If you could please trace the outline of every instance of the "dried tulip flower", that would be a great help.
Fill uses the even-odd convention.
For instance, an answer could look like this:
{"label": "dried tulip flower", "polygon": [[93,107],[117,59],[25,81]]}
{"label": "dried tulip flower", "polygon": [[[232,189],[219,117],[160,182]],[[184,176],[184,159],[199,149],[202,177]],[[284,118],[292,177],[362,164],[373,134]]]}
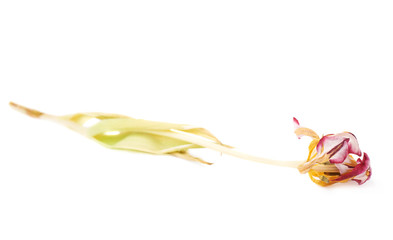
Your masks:
{"label": "dried tulip flower", "polygon": [[82,113],[60,116],[51,115],[10,102],[10,106],[16,110],[35,118],[46,119],[63,125],[109,148],[134,151],[155,154],[169,155],[206,164],[212,164],[190,154],[187,150],[195,148],[206,148],[247,160],[273,165],[298,168],[301,173],[309,173],[312,180],[323,187],[338,182],[353,180],[361,184],[368,180],[371,175],[368,156],[364,153],[363,160],[356,160],[349,154],[361,155],[356,139],[351,133],[345,133],[333,135],[327,135],[320,139],[316,133],[310,129],[299,126],[298,121],[294,118],[296,128],[295,132],[299,137],[303,135],[312,137],[309,156],[306,161],[283,161],[254,156],[240,152],[222,143],[206,129],[184,124],[176,124],[138,119],[116,114],[94,113]]}
{"label": "dried tulip flower", "polygon": [[[357,139],[354,134],[347,132],[326,135],[321,138],[312,130],[308,128],[301,127],[297,119],[293,118],[295,129],[295,134],[300,138],[303,136],[307,136],[313,138],[309,146],[309,154],[307,160],[298,166],[298,170],[302,173],[308,173],[312,181],[321,186],[326,186],[340,182],[345,182],[352,180],[356,182],[360,185],[366,182],[371,176],[370,157],[365,153],[363,153],[363,158]],[[356,156],[358,160],[354,160]]]}

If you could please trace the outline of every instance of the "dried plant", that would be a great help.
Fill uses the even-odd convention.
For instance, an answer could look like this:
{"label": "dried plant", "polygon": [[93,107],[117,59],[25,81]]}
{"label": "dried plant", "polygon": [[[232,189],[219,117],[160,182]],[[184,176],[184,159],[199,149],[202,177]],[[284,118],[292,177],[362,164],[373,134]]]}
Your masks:
{"label": "dried plant", "polygon": [[371,172],[368,155],[364,152],[363,157],[356,161],[352,154],[361,158],[361,154],[356,137],[347,131],[340,134],[330,134],[320,138],[313,130],[300,126],[298,121],[294,117],[295,132],[299,138],[304,135],[312,138],[309,148],[309,155],[306,161],[288,161],[274,160],[242,153],[229,146],[222,143],[211,133],[204,128],[181,124],[176,124],[138,119],[116,114],[94,113],[82,113],[60,116],[51,115],[10,102],[10,106],[16,110],[35,118],[46,119],[63,125],[109,148],[134,151],[155,154],[162,154],[169,155],[206,164],[213,164],[190,154],[188,150],[196,148],[207,148],[240,158],[272,165],[296,168],[302,173],[309,173],[311,180],[320,186],[327,186],[336,183],[352,180],[362,184],[370,178]]}

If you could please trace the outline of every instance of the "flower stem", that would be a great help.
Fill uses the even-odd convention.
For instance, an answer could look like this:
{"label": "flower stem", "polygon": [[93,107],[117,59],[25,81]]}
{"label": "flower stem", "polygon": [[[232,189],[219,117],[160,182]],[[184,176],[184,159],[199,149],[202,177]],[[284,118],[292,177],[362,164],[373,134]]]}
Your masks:
{"label": "flower stem", "polygon": [[240,152],[231,148],[214,142],[198,136],[178,130],[172,129],[172,132],[154,131],[149,131],[149,133],[170,137],[190,142],[207,148],[221,152],[225,154],[233,156],[247,160],[266,164],[278,166],[282,166],[296,168],[304,161],[290,161],[274,160],[266,158],[255,156]]}

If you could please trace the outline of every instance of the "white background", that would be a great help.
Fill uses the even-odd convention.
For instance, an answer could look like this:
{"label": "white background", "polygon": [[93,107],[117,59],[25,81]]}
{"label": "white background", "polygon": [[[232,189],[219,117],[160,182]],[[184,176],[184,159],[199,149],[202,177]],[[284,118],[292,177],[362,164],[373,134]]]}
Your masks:
{"label": "white background", "polygon": [[[1,127],[0,176],[0,239],[295,239],[372,239],[378,236],[391,240],[392,213],[392,123],[393,9],[391,1],[83,1],[14,1],[0,2],[0,92]],[[49,113],[60,114],[94,111],[117,113],[145,119],[197,125],[207,128],[225,143],[235,146],[248,153],[283,160],[302,160],[306,158],[309,139],[298,140],[293,133],[292,117],[296,116],[303,125],[323,134],[351,131],[357,136],[362,150],[370,155],[373,172],[372,180],[361,186],[353,183],[324,188],[317,186],[294,169],[264,165],[206,151],[192,152],[216,164],[208,166],[166,156],[154,156],[107,149],[61,126],[29,118],[11,110],[7,103],[11,100]]]}

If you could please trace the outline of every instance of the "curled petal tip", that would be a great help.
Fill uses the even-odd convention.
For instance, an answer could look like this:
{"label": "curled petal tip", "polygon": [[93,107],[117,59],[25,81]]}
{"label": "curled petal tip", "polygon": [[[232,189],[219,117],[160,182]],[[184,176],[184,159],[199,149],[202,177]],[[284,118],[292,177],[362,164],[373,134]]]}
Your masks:
{"label": "curled petal tip", "polygon": [[293,120],[295,131],[296,136],[297,134],[298,139],[299,139],[304,136],[308,136],[312,138],[316,138],[319,139],[318,133],[317,135],[312,129],[311,129],[300,126],[299,121],[294,117],[293,116]]}
{"label": "curled petal tip", "polygon": [[294,127],[296,128],[300,127],[299,121],[294,117],[293,118]]}

